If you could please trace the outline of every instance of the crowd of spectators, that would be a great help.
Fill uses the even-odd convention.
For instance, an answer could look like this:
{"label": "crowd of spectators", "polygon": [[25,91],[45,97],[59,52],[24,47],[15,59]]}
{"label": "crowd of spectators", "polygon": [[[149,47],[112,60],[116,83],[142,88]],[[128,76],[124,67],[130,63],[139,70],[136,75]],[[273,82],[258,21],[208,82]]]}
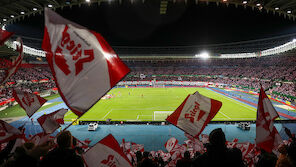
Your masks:
{"label": "crowd of spectators", "polygon": [[[131,161],[132,167],[163,167],[167,166],[170,167],[174,166],[179,167],[215,167],[219,166],[236,167],[245,167],[249,166],[262,167],[295,167],[296,163],[296,144],[295,137],[290,138],[290,143],[282,144],[274,150],[277,154],[265,152],[264,150],[258,150],[256,155],[254,154],[252,165],[248,164],[243,158],[241,150],[235,147],[227,147],[225,135],[221,128],[213,130],[209,135],[209,143],[205,143],[205,150],[203,153],[197,152],[192,156],[186,149],[179,157],[171,157],[165,161],[163,157],[158,154],[154,156],[149,152],[145,152],[137,151]],[[69,131],[63,131],[58,134],[55,140],[51,140],[46,141],[40,145],[36,145],[32,142],[28,142],[15,148],[15,151],[12,151],[15,140],[11,140],[4,149],[0,151],[0,166],[5,167],[16,167],[20,166],[41,167],[63,167],[67,166],[76,167],[84,167],[85,165],[82,156],[85,151],[81,146],[77,145],[77,139],[74,138]],[[107,157],[110,154],[106,154]],[[97,164],[99,167],[101,164]]]}
{"label": "crowd of spectators", "polygon": [[[285,100],[293,101],[292,96],[296,97],[296,56],[273,56],[271,57],[266,57],[242,59],[210,59],[206,60],[200,59],[180,59],[152,60],[136,60],[130,59],[124,61],[131,70],[128,76],[124,78],[125,81],[148,80],[152,80],[165,81],[170,80],[197,81],[219,83],[238,86],[252,90],[257,91],[260,89],[259,82],[263,85],[265,89],[269,89],[272,92],[277,92],[276,96]],[[11,92],[12,88],[21,86],[25,89],[29,89],[34,92],[54,88],[55,86],[51,72],[48,66],[44,65],[40,66],[28,68],[20,68],[15,75],[12,76],[7,83],[11,83],[0,87],[0,102],[5,100],[11,98]],[[2,80],[4,76],[4,67],[9,65],[9,61],[5,61],[1,59],[0,68],[0,80]],[[144,74],[145,78],[140,78],[140,74]],[[38,81],[45,79],[48,80],[41,83]],[[36,81],[39,83],[33,82],[31,81]]]}

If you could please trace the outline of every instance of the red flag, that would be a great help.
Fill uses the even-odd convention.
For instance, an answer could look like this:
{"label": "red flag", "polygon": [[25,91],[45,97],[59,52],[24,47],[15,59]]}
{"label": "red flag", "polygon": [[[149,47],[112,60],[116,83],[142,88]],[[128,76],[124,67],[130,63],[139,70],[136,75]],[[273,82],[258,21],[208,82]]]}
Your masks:
{"label": "red flag", "polygon": [[13,32],[9,32],[5,30],[2,30],[0,27],[0,46],[4,44],[4,42],[10,38],[14,33]]}
{"label": "red flag", "polygon": [[29,92],[24,92],[20,90],[13,90],[13,95],[15,99],[18,103],[25,111],[27,113],[28,117],[31,117],[47,100],[35,94],[27,93]]}
{"label": "red flag", "polygon": [[4,121],[0,120],[0,143],[4,143],[14,139],[23,137],[23,136],[22,132],[18,129],[10,125]]}
{"label": "red flag", "polygon": [[256,141],[256,146],[268,152],[272,152],[272,150],[278,146],[282,141],[282,140],[277,130],[274,126],[273,122],[276,118],[280,117],[265,93],[262,87],[261,88],[259,96],[257,111],[256,130],[256,136],[255,143]]}
{"label": "red flag", "polygon": [[94,32],[63,18],[54,12],[46,8],[45,9],[45,24],[44,37],[42,47],[47,53],[46,56],[55,80],[59,92],[62,98],[67,105],[76,115],[80,116],[86,112],[108,91],[120,81],[130,70],[119,58],[113,50],[100,34]]}
{"label": "red flag", "polygon": [[61,126],[60,125],[60,124],[64,124],[64,115],[69,111],[66,109],[61,109],[59,110],[58,110],[49,114],[46,114],[38,118],[37,120],[43,129],[45,133],[51,134],[52,133]]}
{"label": "red flag", "polygon": [[184,131],[189,134],[195,137],[198,137],[208,123],[212,120],[219,110],[221,108],[222,104],[221,102],[204,96],[197,92],[192,95],[188,95],[186,99],[183,102],[166,120]]}
{"label": "red flag", "polygon": [[172,137],[165,143],[165,148],[166,148],[168,152],[170,152],[175,148],[178,143],[178,140],[176,138]]}
{"label": "red flag", "polygon": [[88,167],[106,166],[113,167],[125,167],[132,166],[130,162],[126,156],[121,149],[118,143],[114,137],[110,134],[96,144],[85,153],[83,154],[83,158],[85,161]]}
{"label": "red flag", "polygon": [[7,82],[10,77],[14,74],[15,74],[22,62],[24,56],[23,51],[23,43],[20,37],[19,39],[18,37],[17,42],[17,49],[16,49],[19,54],[17,58],[14,60],[13,61],[11,66],[5,71],[5,75],[1,82],[0,81],[0,85]]}

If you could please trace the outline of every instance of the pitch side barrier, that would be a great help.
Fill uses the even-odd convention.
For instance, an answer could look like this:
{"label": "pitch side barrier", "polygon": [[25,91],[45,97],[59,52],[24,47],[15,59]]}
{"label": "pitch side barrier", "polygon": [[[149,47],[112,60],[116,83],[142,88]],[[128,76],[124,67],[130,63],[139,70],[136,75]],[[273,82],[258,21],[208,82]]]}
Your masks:
{"label": "pitch side barrier", "polygon": [[[131,124],[136,125],[169,125],[171,124],[166,121],[98,121],[92,120],[94,121],[79,121],[79,125],[87,125],[91,123],[97,123],[103,125],[129,125],[127,124],[133,125]],[[237,124],[242,122],[246,122],[251,124],[255,124],[257,122],[254,120],[249,121],[245,120],[247,121],[212,121],[208,124]],[[276,120],[273,122],[277,123],[281,123],[283,124],[290,123],[296,123],[296,120]]]}

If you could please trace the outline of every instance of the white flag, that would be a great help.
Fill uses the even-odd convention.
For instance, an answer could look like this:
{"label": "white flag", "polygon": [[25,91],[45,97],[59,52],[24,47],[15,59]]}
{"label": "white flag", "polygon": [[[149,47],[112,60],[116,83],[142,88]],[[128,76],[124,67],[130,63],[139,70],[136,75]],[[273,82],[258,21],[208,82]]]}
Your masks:
{"label": "white flag", "polygon": [[67,105],[76,115],[81,116],[90,108],[126,75],[130,70],[119,58],[113,50],[100,34],[89,30],[83,27],[63,18],[54,12],[46,8],[45,9],[45,24],[44,37],[42,47],[47,53],[46,57],[52,72],[61,97]]}
{"label": "white flag", "polygon": [[24,92],[20,90],[13,90],[13,95],[15,99],[18,103],[25,111],[27,113],[28,117],[31,117],[47,100],[35,94],[27,93],[29,92]]}
{"label": "white flag", "polygon": [[132,166],[130,162],[126,156],[121,149],[118,143],[114,137],[110,134],[96,144],[85,153],[83,154],[83,158],[85,161],[88,167],[108,166],[109,167],[130,167]]}

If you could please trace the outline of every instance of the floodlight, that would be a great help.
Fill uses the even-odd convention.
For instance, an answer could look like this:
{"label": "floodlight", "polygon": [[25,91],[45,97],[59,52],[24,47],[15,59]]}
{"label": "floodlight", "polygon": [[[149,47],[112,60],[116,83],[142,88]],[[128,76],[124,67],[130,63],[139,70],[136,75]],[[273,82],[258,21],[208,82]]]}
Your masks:
{"label": "floodlight", "polygon": [[290,10],[286,12],[289,14],[291,14],[293,12]]}
{"label": "floodlight", "polygon": [[279,10],[279,7],[276,7],[275,10]]}
{"label": "floodlight", "polygon": [[89,0],[84,0],[88,3],[91,1]]}
{"label": "floodlight", "polygon": [[8,20],[4,18],[3,20],[4,22]]}
{"label": "floodlight", "polygon": [[196,54],[195,57],[198,57],[204,59],[208,59],[210,57],[209,53],[205,51],[206,52],[199,53],[201,54]]}
{"label": "floodlight", "polygon": [[23,15],[26,13],[22,11],[22,12],[19,13]]}
{"label": "floodlight", "polygon": [[33,11],[37,11],[37,8],[33,8]]}
{"label": "floodlight", "polygon": [[9,16],[12,18],[14,18],[14,15]]}
{"label": "floodlight", "polygon": [[51,8],[54,6],[52,4],[48,4],[48,7]]}
{"label": "floodlight", "polygon": [[243,1],[243,4],[247,4],[248,2],[247,1]]}
{"label": "floodlight", "polygon": [[262,5],[259,3],[257,3],[256,6],[258,6],[258,7]]}

